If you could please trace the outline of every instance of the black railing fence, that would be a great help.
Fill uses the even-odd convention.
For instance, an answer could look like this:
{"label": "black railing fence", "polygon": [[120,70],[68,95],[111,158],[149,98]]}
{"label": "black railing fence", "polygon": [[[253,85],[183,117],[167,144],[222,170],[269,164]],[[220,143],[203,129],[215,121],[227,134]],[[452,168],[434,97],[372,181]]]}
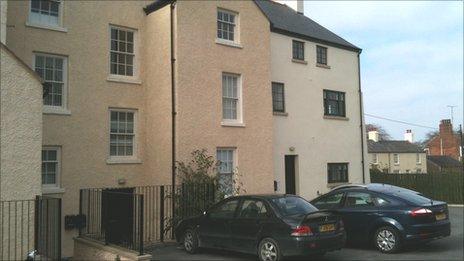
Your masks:
{"label": "black railing fence", "polygon": [[61,258],[61,199],[57,198],[51,198],[38,196],[34,199],[26,200],[0,201],[0,260],[25,260],[28,253],[34,250],[44,259],[56,260]]}
{"label": "black railing fence", "polygon": [[136,251],[143,255],[143,236],[144,222],[143,218],[144,208],[144,200],[143,195],[133,193],[133,189],[82,189],[80,192],[80,215],[85,216],[86,226],[79,228],[79,235],[85,237],[100,241],[106,244],[112,244]]}
{"label": "black railing fence", "polygon": [[110,188],[82,189],[80,193],[80,213],[86,220],[86,226],[80,229],[79,235],[97,240],[109,244],[114,244],[138,251],[142,254],[143,250],[158,242],[174,239],[173,230],[178,221],[184,218],[200,214],[215,202],[215,190],[213,184],[184,184],[176,186],[173,194],[173,187],[168,185],[130,187],[132,188]]}

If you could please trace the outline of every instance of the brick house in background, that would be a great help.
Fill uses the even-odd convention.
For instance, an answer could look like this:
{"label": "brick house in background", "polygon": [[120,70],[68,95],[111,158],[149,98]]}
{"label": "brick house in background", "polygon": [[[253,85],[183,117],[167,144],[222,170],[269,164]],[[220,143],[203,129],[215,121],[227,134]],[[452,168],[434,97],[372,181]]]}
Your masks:
{"label": "brick house in background", "polygon": [[425,147],[428,155],[437,156],[449,156],[457,160],[462,160],[462,151],[460,151],[460,138],[459,134],[458,134],[453,131],[453,127],[450,119],[441,120],[439,127],[439,133],[428,142]]}

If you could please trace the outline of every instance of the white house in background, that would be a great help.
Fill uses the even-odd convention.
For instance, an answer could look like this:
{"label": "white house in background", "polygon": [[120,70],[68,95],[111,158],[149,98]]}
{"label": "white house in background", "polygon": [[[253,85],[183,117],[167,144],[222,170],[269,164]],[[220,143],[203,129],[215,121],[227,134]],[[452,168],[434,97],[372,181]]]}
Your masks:
{"label": "white house in background", "polygon": [[370,161],[370,168],[379,170],[386,173],[427,173],[427,161],[426,152],[419,146],[413,143],[414,141],[414,133],[408,129],[404,135],[404,140],[379,140],[379,133],[376,131],[369,131],[368,134],[369,141],[368,142],[368,150]]}
{"label": "white house in background", "polygon": [[327,191],[332,187],[340,184],[370,182],[368,171],[363,161],[367,154],[365,137],[363,131],[362,103],[360,88],[359,56],[361,50],[302,14],[303,1],[299,1],[300,13],[284,5],[270,1],[256,1],[258,5],[271,22],[271,72],[274,120],[274,152],[275,190],[280,193],[295,193],[309,199]]}

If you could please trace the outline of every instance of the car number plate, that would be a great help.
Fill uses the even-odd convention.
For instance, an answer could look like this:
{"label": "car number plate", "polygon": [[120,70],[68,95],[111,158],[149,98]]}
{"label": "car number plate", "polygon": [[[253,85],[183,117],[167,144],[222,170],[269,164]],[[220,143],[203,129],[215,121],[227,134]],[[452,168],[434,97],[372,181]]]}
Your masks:
{"label": "car number plate", "polygon": [[335,224],[325,224],[327,225],[323,225],[319,226],[319,232],[327,232],[334,231],[335,229]]}
{"label": "car number plate", "polygon": [[439,214],[438,214],[434,217],[436,217],[436,220],[442,220],[446,219],[446,214],[445,213],[441,213]]}

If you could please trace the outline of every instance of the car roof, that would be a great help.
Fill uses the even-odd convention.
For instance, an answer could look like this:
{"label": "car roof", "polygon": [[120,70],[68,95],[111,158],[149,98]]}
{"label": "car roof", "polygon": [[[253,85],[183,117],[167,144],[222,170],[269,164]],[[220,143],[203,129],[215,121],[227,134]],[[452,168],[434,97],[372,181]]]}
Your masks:
{"label": "car roof", "polygon": [[253,198],[268,199],[272,199],[285,197],[289,196],[288,197],[292,196],[294,197],[298,197],[297,195],[287,194],[245,194],[247,195],[243,195],[233,196],[226,199],[230,199],[235,198],[235,199],[248,198]]}
{"label": "car roof", "polygon": [[404,188],[388,184],[380,183],[371,183],[369,184],[349,184],[342,186],[334,188],[331,192],[340,191],[359,191],[366,190],[388,194],[392,194],[401,192],[405,192],[418,193],[415,191]]}

